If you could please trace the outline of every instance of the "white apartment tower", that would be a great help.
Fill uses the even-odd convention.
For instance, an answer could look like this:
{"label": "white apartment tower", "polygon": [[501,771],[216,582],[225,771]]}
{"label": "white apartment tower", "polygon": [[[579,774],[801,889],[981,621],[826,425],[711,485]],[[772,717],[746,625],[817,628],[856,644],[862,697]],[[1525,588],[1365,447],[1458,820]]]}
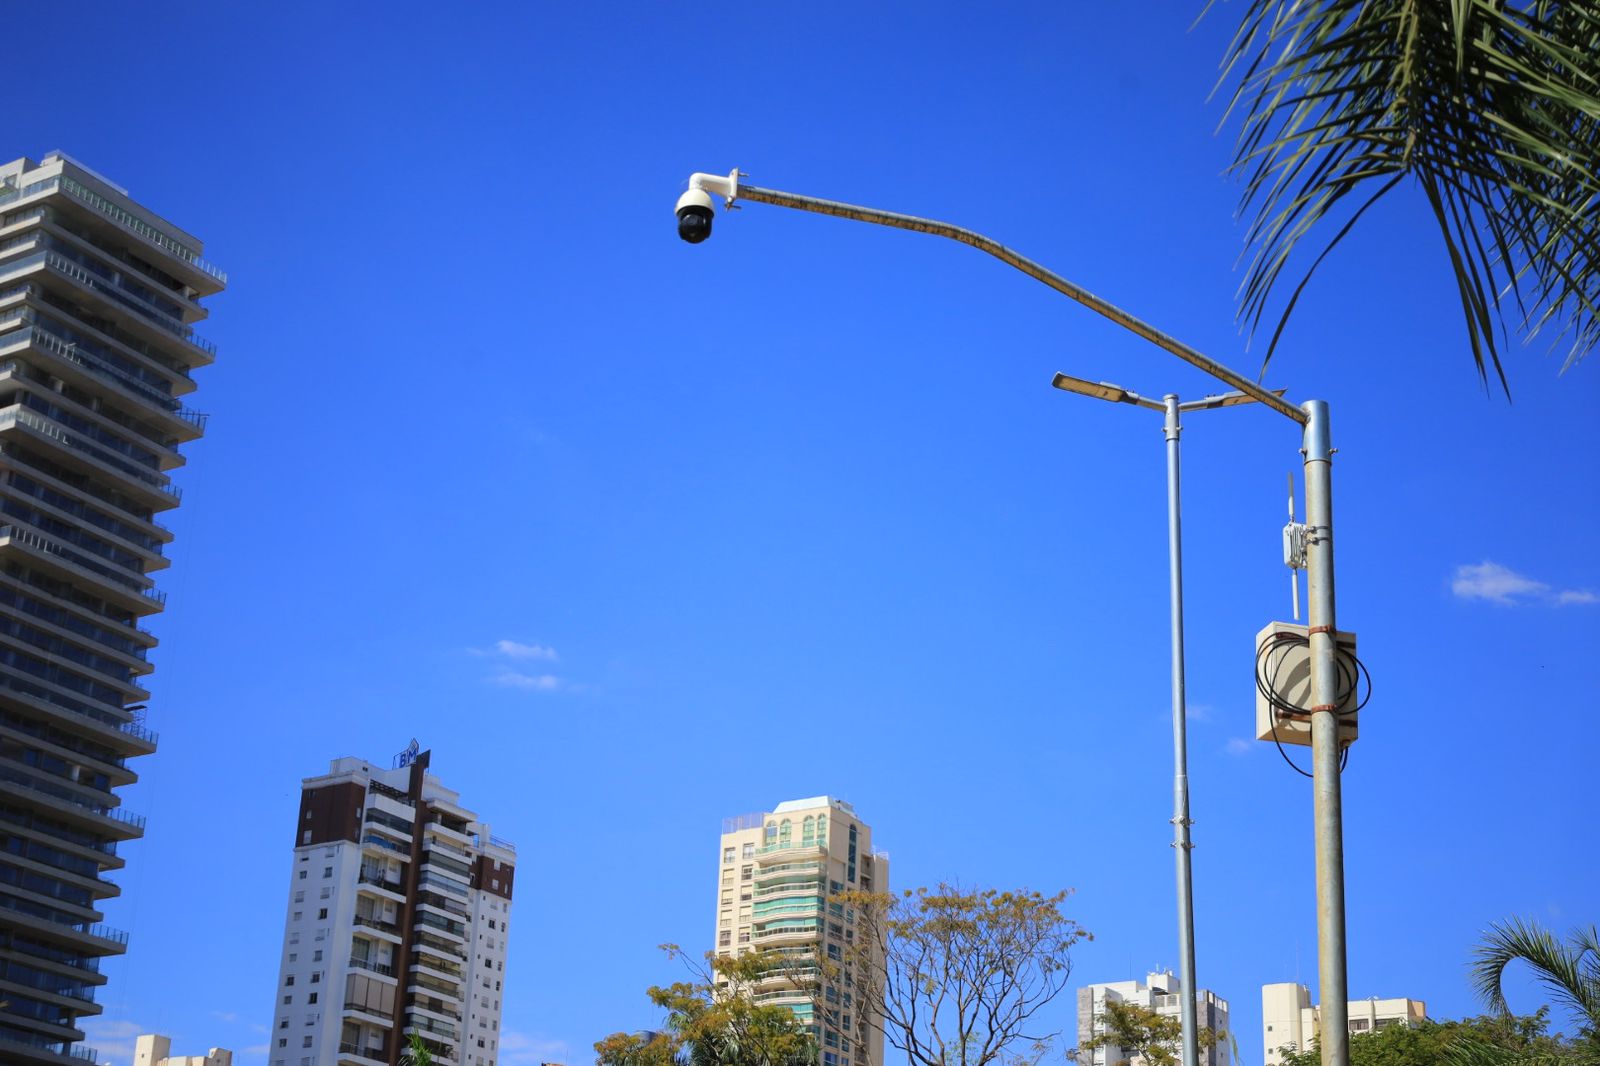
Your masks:
{"label": "white apartment tower", "polygon": [[[1310,1047],[1319,1033],[1321,1021],[1320,1007],[1312,1004],[1309,988],[1294,982],[1262,985],[1263,1033],[1266,1066],[1280,1066],[1285,1048],[1303,1050]],[[1372,998],[1347,1002],[1347,1023],[1351,1035],[1358,1035],[1397,1025],[1415,1025],[1426,1019],[1426,1003],[1408,998]]]}
{"label": "white apartment tower", "polygon": [[195,387],[193,371],[212,363],[217,349],[194,329],[207,313],[201,300],[223,290],[226,275],[203,259],[201,242],[129,197],[128,191],[59,152],[0,164],[0,1062],[39,1066],[102,1061],[95,1049],[82,1046],[81,1019],[99,1013],[100,959],[126,951],[127,934],[102,923],[102,904],[122,890],[104,875],[123,866],[119,846],[143,835],[144,817],[122,807],[118,790],[138,780],[132,763],[156,749],[157,736],[145,724],[150,649],[157,643],[145,620],[163,609],[165,594],[154,585],[172,535],[161,519],[181,501],[170,473],[184,463],[181,446],[202,436],[206,418],[183,403]]}
{"label": "white apartment tower", "polygon": [[334,760],[327,775],[304,779],[288,887],[285,930],[268,1052],[270,1066],[397,1066],[413,1034],[421,1037],[441,1066],[496,1066],[515,860],[515,847],[490,835],[489,828],[428,770],[430,752],[417,752],[415,742],[386,770],[353,756]]}
{"label": "white apartment tower", "polygon": [[[888,892],[888,855],[872,851],[871,828],[860,820],[848,802],[824,796],[781,802],[773,811],[725,819],[721,835],[715,953],[723,956],[755,951],[783,954],[784,966],[756,986],[757,1001],[787,1006],[812,1032],[819,1050],[819,1066],[883,1066],[883,1037],[864,1014],[866,1006],[855,991],[856,973],[846,960],[856,936],[853,910],[831,898],[847,891]],[[822,958],[845,967],[836,977],[825,976]]]}
{"label": "white apartment tower", "polygon": [[[1106,1000],[1129,1003],[1168,1017],[1181,1018],[1182,982],[1169,971],[1149,973],[1144,981],[1134,980],[1093,984],[1079,988],[1077,994],[1078,1041],[1080,1045],[1078,1055],[1080,1066],[1112,1066],[1125,1061],[1135,1066],[1144,1066],[1143,1058],[1114,1045],[1087,1049],[1081,1047],[1091,1035],[1100,1036],[1106,1032],[1104,1021]],[[1202,988],[1196,997],[1197,1021],[1201,1028],[1208,1028],[1220,1034],[1229,1029],[1229,1006],[1227,1001]],[[1220,1038],[1214,1046],[1200,1049],[1199,1060],[1202,1066],[1229,1066],[1229,1041]]]}

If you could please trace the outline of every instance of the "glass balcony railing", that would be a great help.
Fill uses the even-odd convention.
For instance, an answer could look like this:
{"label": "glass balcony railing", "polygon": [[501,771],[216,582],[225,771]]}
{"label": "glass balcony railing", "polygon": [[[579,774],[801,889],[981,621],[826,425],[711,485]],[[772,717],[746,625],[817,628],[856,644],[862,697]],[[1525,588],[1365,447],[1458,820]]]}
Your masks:
{"label": "glass balcony railing", "polygon": [[59,186],[75,198],[97,210],[103,215],[226,285],[228,274],[201,258],[198,254],[122,208],[70,178],[62,178]]}
{"label": "glass balcony railing", "polygon": [[[204,432],[208,416],[185,407],[178,400],[112,364],[84,346],[63,339],[38,324],[24,325],[20,328],[0,334],[0,348],[27,342],[55,357],[72,363],[172,415]],[[0,328],[4,327],[8,318],[14,323],[34,323],[31,309],[21,308],[0,314]]]}
{"label": "glass balcony railing", "polygon": [[352,958],[349,963],[353,967],[369,971],[383,976],[394,977],[394,967],[390,965],[365,959]]}
{"label": "glass balcony railing", "polygon": [[[52,539],[25,528],[14,525],[0,525],[0,537],[8,537],[15,541],[95,573],[158,605],[165,605],[166,593],[160,590],[144,587],[120,573],[115,568],[106,566],[80,553],[69,549]],[[4,428],[5,416],[0,416],[0,428]]]}
{"label": "glass balcony railing", "polygon": [[82,454],[102,465],[108,466],[177,503],[182,501],[182,489],[170,483],[169,477],[121,457],[111,451],[87,440],[81,434],[70,433],[54,422],[17,406],[0,411],[0,430],[15,424],[21,424]]}
{"label": "glass balcony railing", "polygon": [[217,350],[215,344],[197,335],[191,327],[153,305],[56,252],[46,252],[41,255],[50,268],[83,286],[112,299],[181,340],[214,357]]}
{"label": "glass balcony railing", "polygon": [[147,822],[145,818],[118,808],[96,803],[76,791],[65,786],[54,785],[8,769],[0,768],[0,780],[25,789],[63,801],[96,814],[142,830]]}

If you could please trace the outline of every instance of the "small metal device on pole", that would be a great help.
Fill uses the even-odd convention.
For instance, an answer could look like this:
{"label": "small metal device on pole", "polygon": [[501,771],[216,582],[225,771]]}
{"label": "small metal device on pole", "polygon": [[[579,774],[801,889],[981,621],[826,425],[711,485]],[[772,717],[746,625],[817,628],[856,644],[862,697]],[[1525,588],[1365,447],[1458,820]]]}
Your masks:
{"label": "small metal device on pole", "polygon": [[[714,193],[730,208],[742,199],[944,237],[985,252],[1205,372],[1244,394],[1238,399],[1218,398],[1179,405],[1180,411],[1254,400],[1302,425],[1307,499],[1306,552],[1311,687],[1316,706],[1312,717],[1320,979],[1323,1016],[1322,1066],[1348,1066],[1347,989],[1338,722],[1336,712],[1338,678],[1335,658],[1331,505],[1331,451],[1326,402],[1313,400],[1297,408],[1273,392],[1008,247],[977,232],[945,222],[749,185],[737,169],[726,175],[693,173],[678,208],[680,238],[696,244],[710,236]],[[1112,385],[1084,395],[1137,404],[1144,399]],[[1191,982],[1184,989],[1192,1011],[1194,990]],[[1187,836],[1187,810],[1177,826]],[[1188,847],[1178,847],[1180,857],[1187,866]],[[1143,405],[1166,408],[1147,400]]]}

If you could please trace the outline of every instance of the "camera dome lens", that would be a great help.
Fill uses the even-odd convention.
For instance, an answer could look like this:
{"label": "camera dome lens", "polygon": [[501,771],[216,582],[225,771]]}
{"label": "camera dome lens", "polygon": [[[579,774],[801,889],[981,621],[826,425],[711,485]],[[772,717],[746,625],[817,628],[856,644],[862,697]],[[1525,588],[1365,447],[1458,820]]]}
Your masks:
{"label": "camera dome lens", "polygon": [[710,210],[697,206],[685,207],[679,214],[678,223],[679,237],[689,243],[699,243],[707,239],[711,233],[712,216]]}

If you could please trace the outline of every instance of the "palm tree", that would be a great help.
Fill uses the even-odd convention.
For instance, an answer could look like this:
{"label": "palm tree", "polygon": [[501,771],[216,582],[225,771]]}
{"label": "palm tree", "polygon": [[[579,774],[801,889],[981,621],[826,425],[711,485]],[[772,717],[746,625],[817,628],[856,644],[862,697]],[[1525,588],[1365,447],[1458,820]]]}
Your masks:
{"label": "palm tree", "polygon": [[1551,993],[1554,1000],[1578,1015],[1582,1029],[1574,1045],[1575,1057],[1552,1054],[1517,1054],[1477,1040],[1464,1039],[1451,1048],[1454,1062],[1464,1066],[1493,1066],[1500,1063],[1534,1064],[1591,1061],[1600,1055],[1600,932],[1593,926],[1577,931],[1565,944],[1537,923],[1517,918],[1491,926],[1473,953],[1470,975],[1473,986],[1490,1010],[1501,1015],[1510,1014],[1502,983],[1506,968],[1516,961],[1528,965],[1537,981]]}
{"label": "palm tree", "polygon": [[1229,114],[1238,113],[1241,125],[1234,166],[1246,178],[1241,203],[1254,253],[1240,291],[1240,318],[1252,331],[1259,327],[1288,262],[1308,233],[1326,219],[1330,235],[1286,298],[1265,357],[1270,357],[1302,292],[1317,268],[1373,204],[1410,179],[1431,210],[1448,254],[1477,371],[1486,384],[1490,365],[1506,388],[1497,339],[1505,337],[1505,311],[1528,340],[1548,324],[1570,343],[1567,366],[1600,344],[1600,6],[1592,0],[1248,0],[1240,28],[1228,50],[1221,86],[1232,86]]}

